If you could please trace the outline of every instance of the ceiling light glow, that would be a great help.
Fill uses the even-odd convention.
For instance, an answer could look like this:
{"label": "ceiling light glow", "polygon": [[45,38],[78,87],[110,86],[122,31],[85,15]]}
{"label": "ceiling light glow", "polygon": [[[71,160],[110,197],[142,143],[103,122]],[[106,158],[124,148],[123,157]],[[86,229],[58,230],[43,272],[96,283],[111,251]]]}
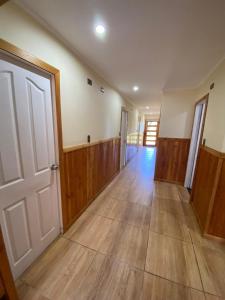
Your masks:
{"label": "ceiling light glow", "polygon": [[139,90],[139,87],[138,86],[134,86],[133,89],[135,92]]}
{"label": "ceiling light glow", "polygon": [[102,25],[97,25],[95,29],[96,33],[101,35],[105,33],[105,27]]}
{"label": "ceiling light glow", "polygon": [[146,105],[146,109],[149,109],[151,107],[147,106]]}

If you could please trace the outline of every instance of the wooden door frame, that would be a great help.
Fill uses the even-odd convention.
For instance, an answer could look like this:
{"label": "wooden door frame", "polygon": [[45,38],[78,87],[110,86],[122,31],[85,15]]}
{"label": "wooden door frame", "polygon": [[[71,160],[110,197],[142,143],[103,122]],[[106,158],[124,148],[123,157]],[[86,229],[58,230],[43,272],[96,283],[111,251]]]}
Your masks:
{"label": "wooden door frame", "polygon": [[[60,186],[58,192],[61,199],[58,204],[60,212],[59,212],[62,217],[61,221],[64,228],[65,212],[64,205],[65,201],[64,190],[65,192],[64,173],[64,166],[63,159],[64,161],[63,148],[62,130],[61,109],[60,84],[60,71],[54,67],[45,62],[22,49],[21,49],[14,45],[0,38],[0,50],[7,54],[7,53],[15,58],[32,66],[37,69],[47,72],[51,75],[51,83],[52,89],[54,86],[54,95],[52,100],[55,108],[55,114],[53,110],[54,120],[53,120],[55,132],[54,134],[57,138],[57,142],[55,146],[56,152],[56,156],[58,156],[59,162]],[[52,86],[52,79],[53,78],[54,83]]]}

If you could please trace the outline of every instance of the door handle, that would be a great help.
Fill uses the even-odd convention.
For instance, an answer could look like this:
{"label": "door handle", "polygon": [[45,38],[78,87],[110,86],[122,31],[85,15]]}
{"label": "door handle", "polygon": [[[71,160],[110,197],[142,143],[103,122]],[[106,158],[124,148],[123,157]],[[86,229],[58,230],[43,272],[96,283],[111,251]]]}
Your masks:
{"label": "door handle", "polygon": [[57,164],[52,164],[51,166],[51,170],[54,171],[58,169],[59,167],[59,165]]}

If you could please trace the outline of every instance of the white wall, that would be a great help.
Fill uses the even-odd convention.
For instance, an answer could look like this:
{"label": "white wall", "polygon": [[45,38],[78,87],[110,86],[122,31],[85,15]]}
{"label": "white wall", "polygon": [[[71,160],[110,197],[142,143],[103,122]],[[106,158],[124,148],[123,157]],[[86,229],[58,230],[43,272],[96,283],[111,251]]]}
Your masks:
{"label": "white wall", "polygon": [[[92,141],[118,136],[120,129],[121,107],[127,105],[126,101],[112,88],[98,76],[81,62],[78,58],[50,33],[20,8],[12,3],[8,2],[0,7],[0,37],[20,48],[25,50],[41,59],[59,69],[61,74],[61,96],[62,116],[63,142],[64,146],[70,146],[82,143],[86,143],[86,137],[90,133]],[[129,113],[130,125],[131,131],[135,126],[135,122],[136,114],[133,112],[130,104],[128,104],[129,110],[133,113]],[[87,77],[92,78],[95,85],[91,87],[87,85]],[[104,86],[106,92],[102,95],[98,90],[100,86]]]}
{"label": "white wall", "polygon": [[195,89],[190,91],[184,91],[168,92],[163,94],[162,99],[161,113],[160,124],[159,137],[179,138],[190,138],[192,129],[194,110],[194,106],[196,101],[196,97],[197,93]]}
{"label": "white wall", "polygon": [[[203,136],[206,140],[206,146],[207,146],[221,152],[225,152],[225,59],[215,69],[209,77],[196,90],[190,91],[183,91],[167,93],[163,94],[160,125],[160,137],[173,137],[188,138],[191,136],[191,132],[193,121],[194,106],[196,102],[209,93],[209,99],[204,131]],[[211,83],[214,83],[214,88],[210,90]]]}
{"label": "white wall", "polygon": [[[214,149],[218,151],[225,152],[225,59],[215,70],[201,86],[198,91],[198,100],[209,92],[209,99],[204,131],[203,136],[206,140],[206,145],[209,147]],[[210,86],[214,81],[214,89],[210,90]]]}

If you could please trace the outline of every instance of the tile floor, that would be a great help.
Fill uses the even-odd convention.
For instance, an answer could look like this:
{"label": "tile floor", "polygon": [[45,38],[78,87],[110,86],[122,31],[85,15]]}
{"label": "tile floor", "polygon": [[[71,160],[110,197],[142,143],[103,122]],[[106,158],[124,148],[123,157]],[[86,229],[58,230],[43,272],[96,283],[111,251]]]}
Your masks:
{"label": "tile floor", "polygon": [[166,183],[153,182],[155,154],[154,148],[142,148],[136,156],[108,187],[90,206],[68,231],[51,245],[45,253],[25,272],[17,282],[18,291],[21,299],[32,300],[71,300],[96,299],[165,300],[199,300],[203,299],[208,300],[225,299],[225,246],[210,240],[205,239],[201,236],[199,228],[188,201],[190,195],[182,187]]}

